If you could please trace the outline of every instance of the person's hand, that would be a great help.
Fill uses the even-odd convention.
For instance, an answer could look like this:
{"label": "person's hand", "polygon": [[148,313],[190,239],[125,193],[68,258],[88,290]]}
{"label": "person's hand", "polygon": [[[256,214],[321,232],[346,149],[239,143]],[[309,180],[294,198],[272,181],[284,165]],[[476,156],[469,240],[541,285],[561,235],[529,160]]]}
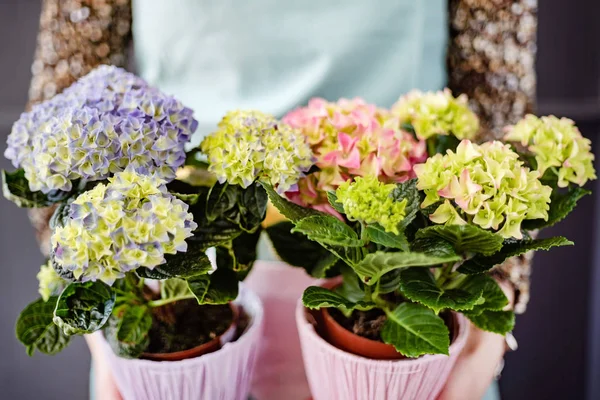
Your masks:
{"label": "person's hand", "polygon": [[84,337],[89,347],[92,358],[93,371],[94,389],[92,396],[93,400],[123,400],[116,385],[104,353],[100,347],[99,337],[93,334],[91,335],[85,335]]}
{"label": "person's hand", "polygon": [[[494,379],[497,369],[503,358],[506,346],[504,337],[498,334],[482,331],[471,324],[469,337],[465,346],[456,363],[438,400],[481,400]],[[514,300],[514,292],[508,284],[500,284],[512,305]]]}

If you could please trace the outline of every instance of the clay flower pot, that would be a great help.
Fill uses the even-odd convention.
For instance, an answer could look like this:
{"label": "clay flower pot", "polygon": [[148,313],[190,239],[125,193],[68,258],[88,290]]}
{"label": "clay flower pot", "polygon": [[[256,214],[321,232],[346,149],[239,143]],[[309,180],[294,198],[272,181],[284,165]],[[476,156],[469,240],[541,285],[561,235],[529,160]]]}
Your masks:
{"label": "clay flower pot", "polygon": [[[191,400],[204,399],[247,400],[263,329],[263,306],[258,296],[241,284],[239,297],[234,303],[241,306],[250,319],[249,325],[246,330],[236,341],[224,343],[220,349],[203,355],[176,361],[158,361],[147,359],[127,359],[116,356],[102,336],[102,344],[118,388],[124,400]],[[225,339],[221,335],[221,343]],[[191,351],[199,351],[195,348]]]}
{"label": "clay flower pot", "polygon": [[[398,354],[394,356],[386,344],[360,337],[343,328],[327,313],[320,312],[314,313],[307,310],[299,300],[296,310],[296,319],[307,377],[314,400],[345,399],[343,400],[385,399],[422,400],[435,399],[441,391],[451,370],[466,342],[469,325],[465,317],[455,313],[453,327],[454,332],[453,341],[449,350],[450,355],[426,355],[415,359],[405,358]],[[319,329],[335,345],[324,339],[315,328],[315,324]]]}

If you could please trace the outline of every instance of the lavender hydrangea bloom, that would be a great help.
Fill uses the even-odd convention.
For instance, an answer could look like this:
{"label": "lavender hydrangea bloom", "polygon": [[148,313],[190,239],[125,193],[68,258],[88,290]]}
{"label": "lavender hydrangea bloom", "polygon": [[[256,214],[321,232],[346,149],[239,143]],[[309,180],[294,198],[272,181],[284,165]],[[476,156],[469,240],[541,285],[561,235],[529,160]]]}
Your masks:
{"label": "lavender hydrangea bloom", "polygon": [[18,168],[23,168],[31,190],[47,193],[53,190],[70,191],[74,180],[81,179],[88,181],[103,180],[129,166],[139,169],[143,169],[168,181],[174,179],[176,169],[185,162],[184,146],[198,126],[192,111],[173,98],[148,85],[144,80],[122,69],[110,66],[100,66],[52,99],[33,107],[31,111],[23,114],[14,125],[8,139],[5,155]]}

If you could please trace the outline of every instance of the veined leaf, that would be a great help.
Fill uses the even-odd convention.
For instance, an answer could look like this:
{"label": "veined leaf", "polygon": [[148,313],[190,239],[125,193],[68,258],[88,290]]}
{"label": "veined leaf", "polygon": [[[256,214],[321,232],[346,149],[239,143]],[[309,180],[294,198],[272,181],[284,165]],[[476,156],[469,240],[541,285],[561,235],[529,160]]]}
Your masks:
{"label": "veined leaf", "polygon": [[457,256],[456,252],[452,244],[445,240],[437,237],[429,237],[425,238],[420,238],[413,241],[411,245],[411,251],[416,252],[424,253],[428,255],[442,257],[448,257]]}
{"label": "veined leaf", "polygon": [[485,310],[480,313],[464,312],[463,313],[473,324],[483,330],[496,333],[503,335],[513,330],[515,321],[515,314],[511,311],[501,311]]}
{"label": "veined leaf", "polygon": [[451,243],[457,252],[462,253],[470,252],[475,253],[480,253],[484,255],[490,255],[500,250],[502,246],[503,240],[501,236],[472,225],[435,225],[419,230],[416,235],[416,239],[427,238],[433,238],[435,237],[443,239]]}
{"label": "veined leaf", "polygon": [[63,329],[65,335],[82,334],[95,332],[104,326],[112,312],[116,297],[115,293],[111,287],[100,281],[93,282],[89,281],[84,283],[74,282],[69,284],[62,293],[58,299],[54,313],[53,322]]}
{"label": "veined leaf", "polygon": [[403,295],[412,301],[420,303],[432,309],[437,313],[444,309],[461,310],[471,310],[475,305],[481,296],[483,288],[479,291],[475,290],[468,291],[457,288],[448,289],[443,287],[439,287],[432,273],[427,268],[409,268],[401,271],[401,283],[400,288]]}
{"label": "veined leaf", "polygon": [[261,182],[261,184],[266,191],[271,202],[286,218],[295,223],[307,217],[316,215],[323,216],[327,216],[329,215],[316,210],[300,206],[285,199],[276,192],[271,185]]}
{"label": "veined leaf", "polygon": [[400,232],[399,234],[395,234],[391,232],[386,232],[381,226],[377,224],[367,226],[366,232],[371,241],[389,248],[394,248],[399,249],[404,251],[408,251],[409,244],[404,232]]}
{"label": "veined leaf", "polygon": [[[31,191],[23,169],[18,169],[12,172],[8,172],[2,169],[2,188],[4,197],[15,204],[20,207],[27,208],[46,207],[52,205],[56,201],[51,201],[47,196],[40,191],[34,192]],[[69,193],[61,192],[66,194],[62,197],[66,198]],[[60,197],[57,201],[63,200]]]}
{"label": "veined leaf", "polygon": [[544,250],[548,250],[553,247],[573,245],[574,243],[563,237],[551,237],[553,238],[528,240],[518,240],[509,242],[505,242],[501,250],[489,256],[476,256],[466,261],[459,267],[458,271],[467,274],[479,274],[487,271],[496,265],[500,264],[509,258],[521,255],[531,251]]}
{"label": "veined leaf", "polygon": [[188,299],[193,296],[189,288],[186,280],[176,278],[172,278],[161,282],[160,288],[161,294],[161,299],[174,299],[174,301],[179,300]]}
{"label": "veined leaf", "polygon": [[43,353],[52,355],[58,353],[67,346],[70,341],[70,336],[66,335],[53,321],[53,312],[58,299],[56,295],[45,301],[41,298],[29,304],[21,313],[18,318],[16,325],[16,335],[19,341],[25,345],[28,355],[32,356],[36,348]]}
{"label": "veined leaf", "polygon": [[509,304],[508,299],[496,281],[488,275],[481,274],[479,275],[473,275],[466,278],[459,287],[463,290],[473,293],[480,293],[481,299],[470,312],[472,314],[476,314],[486,310],[492,310],[496,311],[501,310]]}
{"label": "veined leaf", "polygon": [[235,271],[229,269],[219,268],[211,274],[205,274],[192,277],[187,279],[189,288],[196,298],[199,304],[226,304],[235,299],[238,295],[238,280]]}
{"label": "veined leaf", "polygon": [[335,192],[336,191],[328,191],[327,194],[328,200],[330,204],[335,210],[341,214],[345,214],[345,211],[342,204],[337,201],[337,196]]}
{"label": "veined leaf", "polygon": [[166,263],[157,266],[152,269],[146,268],[137,268],[136,273],[141,277],[153,279],[185,278],[207,273],[212,270],[212,265],[205,252],[205,244],[203,243],[188,239],[187,241],[188,247],[187,251],[165,256]]}
{"label": "veined leaf", "polygon": [[104,329],[104,333],[107,340],[117,355],[126,358],[138,358],[148,346],[150,341],[149,336],[149,331],[152,325],[152,317],[150,309],[144,305],[133,305],[125,304],[116,309]]}
{"label": "veined leaf", "polygon": [[355,302],[347,299],[340,294],[325,288],[316,286],[309,286],[304,292],[302,299],[304,306],[311,309],[329,308],[333,307],[347,311],[351,311],[355,309],[360,310],[368,310],[374,308],[375,304],[363,301],[357,301]]}
{"label": "veined leaf", "polygon": [[425,354],[449,354],[449,348],[450,342],[448,329],[441,318],[434,313],[431,309],[419,304],[406,302],[401,304],[392,311],[386,311],[388,319],[385,323],[381,332],[381,338],[385,343],[393,345],[397,351],[407,357],[418,357]]}
{"label": "veined leaf", "polygon": [[442,257],[431,256],[424,253],[404,252],[381,252],[369,253],[362,261],[353,266],[356,272],[365,283],[372,285],[378,281],[382,275],[394,270],[402,268],[415,267],[425,267],[460,261],[461,258],[455,255]]}
{"label": "veined leaf", "polygon": [[397,183],[395,188],[391,195],[395,201],[401,201],[405,198],[407,201],[404,219],[399,224],[400,230],[404,230],[414,219],[420,208],[420,200],[419,193],[416,187],[417,179],[412,179],[401,183]]}
{"label": "veined leaf", "polygon": [[548,213],[548,220],[539,219],[523,221],[522,228],[526,230],[532,230],[550,227],[564,219],[575,207],[578,201],[583,197],[591,193],[590,191],[579,187],[572,187],[565,191],[556,190],[552,190],[550,207]]}
{"label": "veined leaf", "polygon": [[292,232],[298,232],[304,234],[310,239],[324,245],[347,247],[362,247],[364,244],[358,237],[356,232],[343,222],[332,216],[318,215],[314,215],[303,219],[297,222]]}

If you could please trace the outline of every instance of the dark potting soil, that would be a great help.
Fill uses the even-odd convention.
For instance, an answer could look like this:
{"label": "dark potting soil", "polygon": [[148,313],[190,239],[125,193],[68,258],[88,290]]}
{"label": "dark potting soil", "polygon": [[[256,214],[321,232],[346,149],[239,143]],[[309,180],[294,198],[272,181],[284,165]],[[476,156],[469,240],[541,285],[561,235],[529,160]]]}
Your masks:
{"label": "dark potting soil", "polygon": [[[387,317],[383,311],[378,309],[374,309],[366,311],[361,311],[355,310],[348,318],[337,309],[329,308],[328,311],[335,321],[347,330],[357,335],[365,338],[382,342],[380,333],[383,326],[387,319]],[[454,320],[450,312],[443,312],[439,314],[449,328],[451,342],[454,336],[453,328]]]}
{"label": "dark potting soil", "polygon": [[195,299],[176,301],[166,306],[154,308],[153,323],[149,333],[150,343],[146,351],[150,353],[169,353],[187,350],[208,342],[225,332],[232,325],[233,313],[229,305],[198,305]]}

